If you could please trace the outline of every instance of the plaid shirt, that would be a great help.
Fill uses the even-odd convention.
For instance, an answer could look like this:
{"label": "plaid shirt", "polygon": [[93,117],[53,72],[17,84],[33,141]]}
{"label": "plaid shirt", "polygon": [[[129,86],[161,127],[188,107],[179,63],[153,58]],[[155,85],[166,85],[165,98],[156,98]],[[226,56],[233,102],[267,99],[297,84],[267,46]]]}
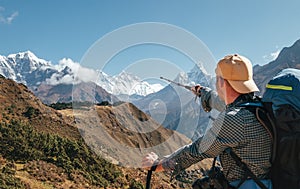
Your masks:
{"label": "plaid shirt", "polygon": [[[236,154],[245,162],[253,173],[259,178],[267,178],[271,165],[270,161],[271,155],[271,139],[264,127],[260,124],[253,113],[244,108],[235,106],[243,101],[240,96],[231,104],[227,105],[225,109],[218,116],[213,123],[212,127],[205,133],[205,135],[189,145],[183,147],[178,150],[164,159],[162,164],[165,170],[169,170],[173,171],[173,174],[177,174],[181,171],[198,162],[206,158],[213,158],[219,155],[224,174],[229,181],[241,179],[244,177],[244,171],[239,168],[231,156],[223,151],[230,146]],[[213,108],[218,107],[219,110],[222,106],[218,105],[214,106],[212,102],[217,102],[221,100],[217,97],[216,93],[207,88],[202,91],[202,104],[209,112],[211,108],[207,105],[211,104]]]}

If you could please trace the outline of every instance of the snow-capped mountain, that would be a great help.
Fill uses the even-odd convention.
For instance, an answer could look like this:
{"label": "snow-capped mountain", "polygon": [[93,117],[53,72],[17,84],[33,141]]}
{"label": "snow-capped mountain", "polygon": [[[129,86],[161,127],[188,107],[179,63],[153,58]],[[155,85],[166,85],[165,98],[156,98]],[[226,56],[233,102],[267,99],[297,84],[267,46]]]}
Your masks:
{"label": "snow-capped mountain", "polygon": [[[205,113],[202,108],[200,108],[198,102],[195,103],[195,96],[191,92],[184,88],[174,84],[170,84],[158,92],[148,95],[143,98],[133,102],[138,108],[150,115],[160,123],[167,128],[177,131],[184,134],[191,139],[195,139],[204,132],[207,127],[209,120],[208,118],[209,114]],[[207,74],[204,68],[196,64],[193,69],[187,73],[179,73],[174,81],[185,85],[194,86],[195,84],[199,84],[203,86],[213,87],[212,83],[213,79],[211,75]]]}
{"label": "snow-capped mountain", "polygon": [[115,76],[109,76],[103,72],[83,67],[79,64],[67,58],[60,60],[58,64],[53,64],[49,61],[44,60],[39,58],[29,51],[12,54],[6,56],[0,56],[0,73],[6,77],[14,80],[17,82],[27,85],[31,90],[36,91],[42,83],[44,85],[54,86],[64,84],[68,85],[71,84],[78,84],[82,82],[94,82],[110,93],[116,95],[135,95],[144,96],[154,92],[156,92],[162,88],[162,86],[152,85],[129,73],[123,72]]}
{"label": "snow-capped mountain", "polygon": [[121,73],[115,76],[111,77],[102,72],[99,75],[99,80],[97,80],[97,84],[98,84],[104,88],[104,89],[112,94],[117,95],[125,94],[130,95],[136,95],[145,96],[152,93],[156,92],[162,89],[162,85],[151,85],[148,83],[142,80],[136,76],[132,74],[122,71]]}
{"label": "snow-capped mountain", "polygon": [[[0,61],[0,74],[4,75],[5,77],[9,78],[26,85],[34,85],[37,80],[42,80],[43,78],[48,76],[51,68],[51,63],[46,61],[42,59],[37,58],[32,52],[28,51],[24,52],[15,54],[11,54],[6,57],[5,56],[1,56]],[[34,79],[33,80],[32,75],[36,75]]]}
{"label": "snow-capped mountain", "polygon": [[196,84],[199,84],[203,86],[211,86],[212,79],[213,79],[211,75],[207,73],[204,67],[200,65],[196,64],[195,65],[188,73],[182,72],[178,74],[174,81],[185,85],[190,85],[192,86]]}

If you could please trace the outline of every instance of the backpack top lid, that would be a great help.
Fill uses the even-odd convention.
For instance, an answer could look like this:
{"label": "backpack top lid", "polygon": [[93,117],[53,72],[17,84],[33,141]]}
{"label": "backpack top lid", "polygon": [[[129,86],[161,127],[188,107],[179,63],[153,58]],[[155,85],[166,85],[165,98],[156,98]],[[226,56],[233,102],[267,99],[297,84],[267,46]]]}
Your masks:
{"label": "backpack top lid", "polygon": [[300,112],[300,70],[298,69],[291,68],[287,68],[278,73],[275,77],[272,78],[266,86],[266,90],[264,94],[263,95],[262,101],[265,102],[272,102],[272,107],[274,111],[278,110],[279,109],[281,105],[290,105]]}

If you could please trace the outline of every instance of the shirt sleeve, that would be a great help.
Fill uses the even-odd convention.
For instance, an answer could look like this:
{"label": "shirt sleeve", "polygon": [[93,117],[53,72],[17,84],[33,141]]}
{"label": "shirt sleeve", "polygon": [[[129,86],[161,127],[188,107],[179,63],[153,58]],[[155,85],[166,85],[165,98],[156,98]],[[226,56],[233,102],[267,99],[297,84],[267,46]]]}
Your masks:
{"label": "shirt sleeve", "polygon": [[194,142],[179,149],[175,152],[164,159],[162,165],[165,170],[173,171],[173,175],[177,175],[183,170],[196,163],[206,158],[212,158],[217,156],[223,152],[226,148],[231,147],[236,147],[242,140],[244,136],[244,128],[242,123],[243,121],[241,117],[237,117],[233,114],[221,112],[217,119],[213,123],[212,127],[205,133],[205,135]]}
{"label": "shirt sleeve", "polygon": [[219,111],[223,111],[224,110],[226,106],[224,101],[220,99],[217,93],[211,89],[207,87],[203,87],[201,90],[201,103],[203,108],[206,112],[210,112],[212,110],[210,109],[215,109]]}

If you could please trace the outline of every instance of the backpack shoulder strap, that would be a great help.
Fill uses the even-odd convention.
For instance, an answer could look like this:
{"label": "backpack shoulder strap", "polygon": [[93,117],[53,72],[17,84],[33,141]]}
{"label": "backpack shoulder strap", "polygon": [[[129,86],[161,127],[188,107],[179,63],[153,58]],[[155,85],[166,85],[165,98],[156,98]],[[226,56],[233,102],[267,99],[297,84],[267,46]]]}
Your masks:
{"label": "backpack shoulder strap", "polygon": [[268,132],[271,138],[272,144],[272,156],[271,163],[274,163],[276,155],[277,147],[277,133],[275,119],[272,108],[272,104],[270,103],[263,103],[264,107],[265,108],[257,108],[255,114],[255,115],[258,120]]}
{"label": "backpack shoulder strap", "polygon": [[239,107],[243,107],[245,108],[254,114],[257,119],[265,129],[269,135],[271,139],[272,145],[272,154],[271,163],[273,163],[275,159],[276,153],[277,143],[276,145],[277,137],[276,128],[274,116],[272,109],[272,104],[268,103],[262,103],[260,97],[256,97],[256,100],[251,102],[245,102],[238,105]]}
{"label": "backpack shoulder strap", "polygon": [[[255,174],[253,174],[253,173],[246,164],[246,163],[243,162],[239,156],[235,153],[233,151],[231,148],[227,148],[226,150],[225,148],[225,152],[231,156],[235,162],[237,166],[238,166],[243,170],[245,171],[246,175],[250,176],[261,189],[267,189],[267,187],[257,178]],[[244,178],[239,185],[240,186],[245,180]]]}

